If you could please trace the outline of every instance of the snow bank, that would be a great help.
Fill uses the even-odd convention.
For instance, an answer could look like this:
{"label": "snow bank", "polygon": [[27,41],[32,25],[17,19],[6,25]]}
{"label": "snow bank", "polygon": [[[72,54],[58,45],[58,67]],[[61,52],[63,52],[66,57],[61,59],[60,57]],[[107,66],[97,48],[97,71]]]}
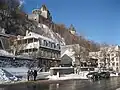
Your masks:
{"label": "snow bank", "polygon": [[78,79],[86,80],[89,79],[85,76],[82,76],[78,74],[71,74],[67,75],[63,75],[59,77],[56,75],[46,77],[50,80],[65,80]]}
{"label": "snow bank", "polygon": [[[23,78],[20,80],[25,81],[27,80],[27,74],[28,68],[24,67],[20,67],[18,68],[4,68],[4,69],[12,74],[12,75],[16,76],[20,77],[19,76]],[[34,70],[35,69],[39,72],[37,72],[38,74],[37,79],[44,79],[51,74],[49,73],[51,72],[41,72],[40,73],[39,68],[32,68]]]}
{"label": "snow bank", "polygon": [[18,78],[13,75],[5,70],[4,69],[0,69],[0,84],[6,83],[13,82],[18,80]]}
{"label": "snow bank", "polygon": [[52,30],[47,26],[44,24],[39,24],[39,27],[43,29],[44,33],[43,36],[47,37],[53,40],[54,42],[59,43],[62,45],[65,45],[65,41],[64,38],[61,37],[58,33],[54,33],[53,30]]}
{"label": "snow bank", "polygon": [[12,67],[13,68],[4,68],[5,70],[16,76],[18,76],[22,75],[23,76],[24,74],[25,76],[28,70],[28,68],[24,67],[20,67],[16,68]]}

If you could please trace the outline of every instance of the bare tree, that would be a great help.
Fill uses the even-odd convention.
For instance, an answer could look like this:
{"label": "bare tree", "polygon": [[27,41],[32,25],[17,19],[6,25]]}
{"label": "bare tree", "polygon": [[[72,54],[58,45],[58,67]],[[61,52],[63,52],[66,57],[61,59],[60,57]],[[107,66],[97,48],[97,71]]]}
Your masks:
{"label": "bare tree", "polygon": [[23,51],[23,48],[28,44],[18,44],[18,42],[15,38],[15,40],[13,40],[13,42],[11,46],[11,50],[12,50],[14,55],[18,55],[18,54],[22,49]]}
{"label": "bare tree", "polygon": [[75,46],[74,44],[72,48],[73,50],[76,61],[76,66],[78,69],[78,73],[81,69],[82,63],[83,61],[87,62],[88,60],[88,53],[85,48],[80,46],[79,44],[75,44]]}
{"label": "bare tree", "polygon": [[104,47],[104,48],[100,50],[101,60],[103,63],[103,65],[101,65],[101,68],[106,69],[108,69],[110,64],[110,53],[113,51],[108,51],[108,47]]}

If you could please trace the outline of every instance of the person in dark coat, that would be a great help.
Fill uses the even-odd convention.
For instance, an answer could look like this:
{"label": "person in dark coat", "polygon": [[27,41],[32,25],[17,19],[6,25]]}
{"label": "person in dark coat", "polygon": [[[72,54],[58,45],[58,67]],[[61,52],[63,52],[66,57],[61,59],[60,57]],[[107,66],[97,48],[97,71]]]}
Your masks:
{"label": "person in dark coat", "polygon": [[28,70],[27,75],[27,80],[29,81],[30,80],[30,76],[31,72],[32,71]]}
{"label": "person in dark coat", "polygon": [[37,70],[34,70],[33,74],[34,78],[34,81],[36,81],[37,74]]}

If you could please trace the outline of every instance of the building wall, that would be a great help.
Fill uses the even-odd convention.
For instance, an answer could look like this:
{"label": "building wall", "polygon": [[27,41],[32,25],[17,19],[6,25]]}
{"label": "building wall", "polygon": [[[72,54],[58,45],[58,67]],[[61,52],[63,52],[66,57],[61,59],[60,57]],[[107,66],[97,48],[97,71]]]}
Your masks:
{"label": "building wall", "polygon": [[[119,46],[110,46],[112,47],[107,47],[103,48],[98,52],[91,52],[90,51],[89,56],[94,56],[92,57],[98,59],[98,67],[103,67],[104,65],[104,61],[105,59],[106,64],[105,67],[109,69],[113,69],[113,71],[120,72],[120,50]],[[105,53],[107,55],[104,56]],[[105,57],[106,59],[103,58]]]}
{"label": "building wall", "polygon": [[71,34],[75,35],[76,33],[76,31],[72,31],[71,29],[71,32],[70,30]]}
{"label": "building wall", "polygon": [[28,19],[38,22],[39,22],[39,20],[40,16],[37,14],[30,14],[32,15],[28,15]]}
{"label": "building wall", "polygon": [[41,5],[43,6],[39,9],[36,9],[32,10],[32,14],[28,15],[28,19],[33,20],[39,23],[44,24],[50,27],[52,26],[52,17],[49,11],[46,7],[45,5]]}

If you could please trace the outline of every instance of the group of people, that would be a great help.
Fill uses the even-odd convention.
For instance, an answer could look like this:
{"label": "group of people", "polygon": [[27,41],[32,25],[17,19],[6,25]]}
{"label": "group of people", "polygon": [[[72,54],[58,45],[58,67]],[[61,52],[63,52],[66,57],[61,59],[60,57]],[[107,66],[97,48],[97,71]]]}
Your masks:
{"label": "group of people", "polygon": [[32,80],[36,81],[37,74],[37,70],[35,70],[29,69],[27,73],[27,78],[28,82],[30,80]]}

